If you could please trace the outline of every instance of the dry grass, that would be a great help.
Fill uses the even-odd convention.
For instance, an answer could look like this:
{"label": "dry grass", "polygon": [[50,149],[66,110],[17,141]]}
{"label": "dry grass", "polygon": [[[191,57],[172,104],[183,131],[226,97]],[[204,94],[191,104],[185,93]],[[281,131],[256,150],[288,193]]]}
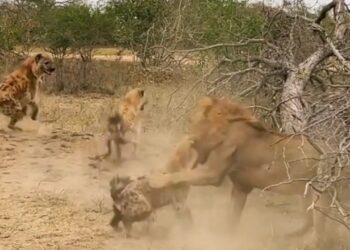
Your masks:
{"label": "dry grass", "polygon": [[[107,117],[115,112],[119,101],[119,97],[115,96],[96,94],[66,95],[50,95],[42,93],[40,97],[40,120],[46,124],[50,124],[56,128],[62,128],[77,132],[102,133],[105,131]],[[144,122],[146,130],[158,130],[162,131],[170,129],[175,132],[184,131],[186,124],[190,117],[191,113],[191,108],[200,96],[198,92],[193,94],[186,100],[180,98],[183,94],[188,92],[187,88],[180,89],[175,93],[176,87],[170,88],[165,88],[161,86],[151,86],[145,87],[148,102],[144,112]],[[120,96],[127,91],[127,87],[122,91],[118,92],[118,96]]]}

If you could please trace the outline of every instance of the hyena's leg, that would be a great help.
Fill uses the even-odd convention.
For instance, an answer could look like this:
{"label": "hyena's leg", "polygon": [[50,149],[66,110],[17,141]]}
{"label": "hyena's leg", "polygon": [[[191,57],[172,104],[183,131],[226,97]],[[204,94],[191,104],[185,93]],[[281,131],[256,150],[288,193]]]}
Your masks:
{"label": "hyena's leg", "polygon": [[127,140],[123,138],[124,142],[123,144],[132,144],[133,148],[132,153],[132,155],[135,155],[136,153],[137,147],[139,143],[133,140]]}
{"label": "hyena's leg", "polygon": [[119,210],[114,206],[113,207],[114,215],[111,221],[110,222],[110,226],[114,228],[114,230],[118,231],[119,229],[119,223],[121,220],[121,214]]}
{"label": "hyena's leg", "polygon": [[120,163],[122,160],[122,154],[121,149],[122,151],[121,144],[118,140],[113,140],[115,146],[116,156],[117,158],[116,159],[117,163]]}
{"label": "hyena's leg", "polygon": [[32,110],[31,119],[33,120],[37,120],[37,116],[39,111],[39,109],[38,105],[34,102],[33,101],[27,104],[32,108]]}
{"label": "hyena's leg", "polygon": [[14,130],[23,130],[20,128],[15,126],[18,121],[22,120],[25,114],[24,114],[22,110],[16,110],[11,116],[10,123],[9,121],[8,127],[9,129]]}
{"label": "hyena's leg", "polygon": [[110,156],[112,151],[111,148],[112,145],[111,144],[112,141],[110,137],[108,137],[105,142],[107,146],[107,152],[101,155],[96,155],[95,157],[91,157],[91,159],[100,161],[105,159]]}
{"label": "hyena's leg", "polygon": [[11,102],[8,107],[11,109],[11,113],[10,117],[11,117],[8,127],[9,128],[13,130],[23,130],[15,126],[15,125],[18,121],[22,120],[25,115],[23,108],[20,102],[17,100],[13,98],[11,98]]}
{"label": "hyena's leg", "polygon": [[132,154],[135,155],[140,143],[141,136],[142,132],[142,125],[140,123],[136,123],[132,129],[131,130],[132,133],[133,131],[134,137],[133,141],[130,142],[133,146]]}
{"label": "hyena's leg", "polygon": [[104,159],[110,156],[112,152],[112,148],[111,150],[112,144],[111,145],[112,141],[110,137],[108,137],[105,142],[107,146],[107,151],[106,153],[101,155],[100,158],[103,159]]}
{"label": "hyena's leg", "polygon": [[125,233],[127,238],[133,237],[132,236],[131,232],[132,228],[132,222],[131,222],[127,220],[124,220],[122,221],[125,229]]}
{"label": "hyena's leg", "polygon": [[122,161],[122,146],[128,144],[132,144],[133,146],[133,154],[134,152],[136,147],[136,143],[134,141],[126,139],[124,137],[120,137],[116,139],[114,139],[115,148],[116,152],[116,162],[119,163]]}

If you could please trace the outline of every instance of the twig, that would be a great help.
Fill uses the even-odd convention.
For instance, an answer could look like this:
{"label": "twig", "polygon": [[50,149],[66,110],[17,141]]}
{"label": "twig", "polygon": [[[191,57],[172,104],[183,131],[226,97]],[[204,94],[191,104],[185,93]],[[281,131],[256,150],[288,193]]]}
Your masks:
{"label": "twig", "polygon": [[350,230],[350,226],[348,225],[343,221],[335,217],[330,215],[330,214],[323,211],[319,207],[315,206],[314,209],[330,219],[335,221],[339,223],[345,227],[349,230]]}
{"label": "twig", "polygon": [[183,101],[178,104],[175,108],[176,109],[180,108],[178,107],[183,107],[183,105],[184,103],[191,94],[194,89],[203,81],[204,81],[213,74],[214,71],[221,65],[222,61],[215,66],[205,75],[200,79],[194,82],[183,99]]}
{"label": "twig", "polygon": [[263,192],[267,191],[272,188],[278,187],[282,185],[285,185],[290,184],[296,182],[306,182],[311,180],[307,178],[300,178],[298,179],[291,179],[287,181],[283,181],[278,183],[269,185],[262,189]]}
{"label": "twig", "polygon": [[262,43],[266,41],[263,39],[247,39],[249,40],[239,42],[237,43],[219,43],[215,44],[205,47],[192,49],[184,50],[172,50],[167,48],[163,46],[154,46],[149,48],[151,49],[155,49],[160,48],[165,50],[169,52],[170,53],[191,53],[196,52],[205,51],[217,48],[224,47],[238,47],[245,46],[256,43]]}

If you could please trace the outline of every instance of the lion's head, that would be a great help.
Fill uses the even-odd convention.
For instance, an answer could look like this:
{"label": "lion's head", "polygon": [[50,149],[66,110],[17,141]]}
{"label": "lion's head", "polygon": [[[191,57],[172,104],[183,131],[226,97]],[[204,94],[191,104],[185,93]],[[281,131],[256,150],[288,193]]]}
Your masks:
{"label": "lion's head", "polygon": [[230,129],[232,123],[241,121],[254,128],[261,131],[265,130],[264,126],[255,118],[249,110],[242,105],[225,99],[221,99],[214,97],[207,97],[202,98],[198,101],[192,121],[191,132],[194,142],[192,146],[198,153],[200,157],[199,162],[202,163],[206,161],[211,151],[222,144],[228,136],[228,133],[233,133]]}
{"label": "lion's head", "polygon": [[197,104],[195,109],[195,113],[193,121],[193,125],[204,120],[207,122],[216,123],[224,123],[231,122],[235,120],[244,120],[242,119],[251,120],[256,120],[249,110],[238,103],[232,102],[226,99],[218,99],[220,98],[206,96],[200,99]]}

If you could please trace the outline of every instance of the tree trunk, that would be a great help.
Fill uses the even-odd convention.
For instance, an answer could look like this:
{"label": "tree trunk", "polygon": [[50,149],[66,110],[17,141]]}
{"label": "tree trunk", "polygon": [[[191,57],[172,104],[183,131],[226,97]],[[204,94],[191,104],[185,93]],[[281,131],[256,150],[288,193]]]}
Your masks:
{"label": "tree trunk", "polygon": [[[304,88],[316,66],[330,56],[334,54],[334,50],[327,41],[325,44],[304,61],[291,70],[288,75],[282,91],[281,113],[282,119],[282,129],[287,133],[293,133],[302,132],[305,127],[306,123],[304,108],[304,104],[302,99]],[[345,0],[333,0],[330,4],[326,5],[321,12],[320,16],[315,23],[319,24],[326,15],[328,11],[334,8],[335,18],[336,23],[333,41],[336,45],[344,43],[344,36],[349,28],[349,20],[348,13],[345,8]]]}
{"label": "tree trunk", "polygon": [[301,132],[306,125],[305,112],[304,113],[305,105],[303,99],[303,91],[306,84],[309,80],[312,73],[316,66],[332,54],[332,52],[327,45],[315,51],[311,56],[301,63],[295,68],[290,71],[287,77],[282,93],[281,109],[282,123],[282,127],[283,131],[290,134],[294,133]]}

